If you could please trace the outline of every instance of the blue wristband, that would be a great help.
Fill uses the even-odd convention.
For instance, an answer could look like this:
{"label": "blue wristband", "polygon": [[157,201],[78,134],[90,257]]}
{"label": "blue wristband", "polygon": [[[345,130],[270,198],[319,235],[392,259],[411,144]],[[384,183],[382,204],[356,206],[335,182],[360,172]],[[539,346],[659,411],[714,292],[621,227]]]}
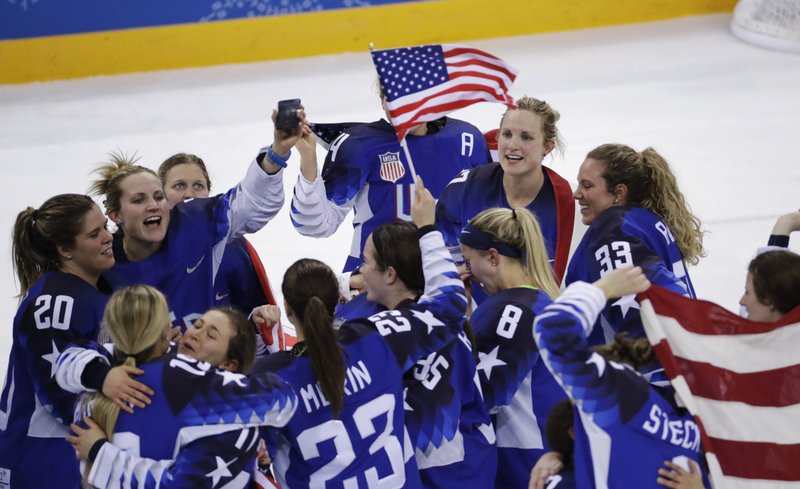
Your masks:
{"label": "blue wristband", "polygon": [[291,156],[291,148],[288,155],[284,158],[280,157],[273,149],[271,144],[267,149],[267,155],[271,161],[282,168],[286,168],[288,164],[288,160]]}

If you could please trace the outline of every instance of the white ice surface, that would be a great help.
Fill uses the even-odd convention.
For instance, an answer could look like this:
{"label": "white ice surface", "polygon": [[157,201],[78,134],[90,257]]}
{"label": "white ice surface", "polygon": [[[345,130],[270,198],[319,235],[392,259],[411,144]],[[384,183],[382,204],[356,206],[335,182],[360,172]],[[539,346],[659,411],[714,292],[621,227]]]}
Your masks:
{"label": "white ice surface", "polygon": [[[758,246],[764,245],[777,215],[800,207],[800,158],[796,149],[800,132],[800,57],[768,51],[739,42],[728,32],[729,15],[712,15],[656,23],[469,42],[500,57],[521,71],[512,93],[543,98],[561,112],[560,129],[567,143],[566,155],[547,162],[572,183],[587,151],[602,143],[619,142],[641,149],[651,144],[671,163],[685,196],[707,230],[708,256],[690,271],[699,296],[737,311],[747,264]],[[11,231],[16,214],[28,205],[36,207],[56,193],[87,191],[91,170],[112,150],[140,154],[144,164],[154,168],[167,156],[182,151],[199,154],[209,166],[215,191],[234,185],[259,147],[272,141],[269,112],[279,99],[302,97],[311,121],[372,121],[382,116],[375,89],[374,70],[365,46],[365,52],[293,60],[0,87],[0,194],[4,202],[0,215],[0,228],[6,237],[0,258],[0,374],[6,371],[17,292],[10,254]],[[352,238],[349,220],[325,242],[298,235],[290,224],[287,207],[253,239],[277,293],[284,269],[301,257],[315,257],[340,270]],[[495,127],[504,108],[497,104],[481,104],[455,113],[485,130]],[[298,173],[299,156],[294,155],[284,178],[288,197]],[[795,237],[794,250],[800,249],[800,238]],[[584,227],[578,223],[578,238]]]}

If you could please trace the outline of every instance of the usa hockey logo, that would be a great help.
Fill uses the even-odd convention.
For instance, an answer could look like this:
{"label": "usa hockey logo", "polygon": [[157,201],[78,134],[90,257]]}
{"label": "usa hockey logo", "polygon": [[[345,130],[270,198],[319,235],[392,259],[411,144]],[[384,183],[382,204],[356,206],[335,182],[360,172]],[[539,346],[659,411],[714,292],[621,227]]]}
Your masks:
{"label": "usa hockey logo", "polygon": [[405,175],[405,168],[402,162],[401,163],[399,152],[389,152],[378,155],[381,164],[380,171],[380,175],[381,179],[392,183],[396,182]]}

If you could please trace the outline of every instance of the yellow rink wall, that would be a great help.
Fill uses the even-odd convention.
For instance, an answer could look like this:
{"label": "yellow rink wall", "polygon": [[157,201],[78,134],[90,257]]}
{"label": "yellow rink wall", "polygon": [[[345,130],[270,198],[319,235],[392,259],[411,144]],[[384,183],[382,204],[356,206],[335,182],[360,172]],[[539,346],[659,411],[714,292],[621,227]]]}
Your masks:
{"label": "yellow rink wall", "polygon": [[76,34],[0,41],[0,83],[9,84],[168,69],[270,60],[365,50],[371,40],[381,48],[432,43],[452,42],[661,20],[679,17],[732,11],[737,0],[438,0],[332,10],[309,13]]}

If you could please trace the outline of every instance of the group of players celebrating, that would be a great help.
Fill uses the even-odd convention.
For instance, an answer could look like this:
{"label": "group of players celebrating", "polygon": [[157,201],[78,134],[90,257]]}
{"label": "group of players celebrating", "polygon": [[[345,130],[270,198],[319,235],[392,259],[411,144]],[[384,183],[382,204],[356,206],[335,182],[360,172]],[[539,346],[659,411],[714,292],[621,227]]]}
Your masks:
{"label": "group of players celebrating", "polygon": [[[690,211],[667,162],[651,147],[639,152],[622,144],[604,144],[589,152],[580,169],[576,189],[542,161],[561,147],[557,111],[544,101],[523,96],[487,136],[465,121],[446,117],[414,127],[406,138],[416,177],[387,120],[358,124],[310,124],[301,105],[296,126],[275,130],[272,144],[260,150],[237,186],[214,196],[203,159],[183,153],[167,158],[157,173],[120,156],[98,169],[91,192],[102,197],[105,212],[87,195],[61,194],[20,213],[14,227],[13,258],[21,290],[6,381],[0,400],[0,487],[192,487],[437,488],[705,487],[699,427],[669,386],[646,338],[634,296],[654,283],[690,298],[696,296],[686,267],[703,257],[701,222]],[[300,173],[291,197],[291,220],[299,234],[321,238],[333,234],[353,209],[354,238],[342,275],[312,257],[291,264],[281,283],[283,303],[277,305],[257,253],[244,236],[263,228],[285,204],[283,173],[293,149],[300,154]],[[774,321],[798,304],[759,291],[755,269],[750,270],[746,306],[753,320]],[[788,251],[770,251],[770,255],[800,288],[800,257]],[[570,258],[576,199],[587,231]],[[282,315],[294,324],[297,342],[287,350],[279,328]],[[785,217],[788,233],[800,226],[794,213]],[[317,144],[328,150],[320,172]]]}

